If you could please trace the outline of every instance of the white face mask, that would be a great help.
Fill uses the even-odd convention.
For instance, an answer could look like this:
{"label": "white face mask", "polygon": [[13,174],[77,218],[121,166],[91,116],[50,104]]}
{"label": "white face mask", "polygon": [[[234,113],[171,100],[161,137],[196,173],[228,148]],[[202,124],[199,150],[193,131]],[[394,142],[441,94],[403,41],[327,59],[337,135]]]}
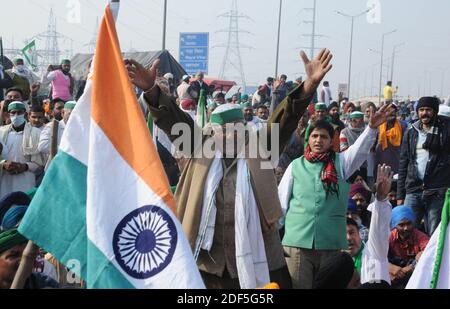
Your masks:
{"label": "white face mask", "polygon": [[25,71],[25,66],[23,65],[17,65],[16,68],[17,71],[21,72]]}
{"label": "white face mask", "polygon": [[17,128],[18,127],[22,126],[25,122],[26,120],[24,115],[13,115],[15,116],[11,116],[11,122],[13,126]]}

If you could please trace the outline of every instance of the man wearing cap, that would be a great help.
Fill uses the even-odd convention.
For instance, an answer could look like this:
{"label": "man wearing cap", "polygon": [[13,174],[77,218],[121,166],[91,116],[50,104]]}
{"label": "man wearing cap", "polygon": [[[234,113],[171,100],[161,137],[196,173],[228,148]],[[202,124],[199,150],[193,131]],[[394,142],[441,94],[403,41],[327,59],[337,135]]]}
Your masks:
{"label": "man wearing cap", "polygon": [[400,154],[401,146],[404,134],[407,128],[407,124],[404,122],[397,119],[398,107],[396,104],[392,104],[392,108],[388,112],[388,117],[386,122],[379,128],[378,141],[375,152],[375,165],[384,164],[391,166],[393,173],[397,174],[399,169],[400,159]]}
{"label": "man wearing cap", "polygon": [[319,102],[314,105],[314,109],[315,111],[309,123],[305,133],[305,148],[308,146],[309,138],[311,131],[311,123],[315,121],[326,121],[330,123],[335,131],[334,130],[334,135],[332,136],[332,140],[333,150],[337,153],[341,152],[340,151],[340,131],[339,131],[337,126],[332,123],[332,119],[329,116],[327,107],[325,103]]}
{"label": "man wearing cap", "polygon": [[170,94],[174,96],[178,95],[177,94],[176,88],[177,88],[174,81],[174,77],[172,73],[166,73],[163,77],[168,81]]}
{"label": "man wearing cap", "polygon": [[15,58],[13,61],[13,68],[9,70],[6,70],[6,72],[12,80],[13,87],[20,88],[23,94],[23,100],[25,101],[29,99],[31,91],[31,87],[34,83],[34,77],[30,70],[26,67],[22,58]]}
{"label": "man wearing cap", "polygon": [[399,176],[397,187],[397,198],[399,204],[406,204],[413,209],[416,219],[414,223],[417,229],[424,218],[425,223],[425,231],[430,237],[439,224],[446,192],[450,185],[450,118],[438,115],[440,100],[434,97],[422,97],[417,104],[416,109],[419,119],[406,132],[401,146]]}
{"label": "man wearing cap", "polygon": [[[281,207],[278,199],[276,179],[272,168],[266,169],[262,166],[269,162],[260,157],[248,158],[238,156],[239,150],[248,149],[249,145],[241,137],[232,148],[233,134],[226,128],[242,126],[245,122],[243,112],[239,105],[223,104],[215,109],[211,116],[212,135],[216,152],[213,158],[203,156],[191,158],[183,172],[175,196],[178,207],[178,216],[189,241],[206,286],[210,288],[254,288],[263,286],[269,282],[276,282],[283,288],[287,288],[291,285],[277,227],[277,223],[281,215]],[[316,58],[310,62],[305,53],[301,53],[309,79],[290,93],[273,115],[268,124],[267,131],[270,135],[273,124],[279,123],[279,148],[283,149],[322,79],[331,68],[331,53],[323,49]],[[131,62],[134,66],[128,66],[128,70],[134,73],[134,82],[139,88],[152,89],[140,99],[146,101],[157,125],[169,134],[177,123],[188,125],[194,133],[194,122],[154,85],[158,62],[148,71],[141,65]],[[205,146],[212,136],[205,136],[198,146]],[[171,135],[172,141],[180,137]],[[195,145],[195,140],[191,139],[191,146]]]}
{"label": "man wearing cap", "polygon": [[[61,118],[59,121],[56,117],[53,121],[47,124],[41,133],[38,146],[38,150],[47,158],[46,163],[49,157],[54,157],[61,141],[62,136],[65,128],[69,120],[71,114],[76,105],[76,101],[69,101],[64,104],[64,107],[61,113]],[[52,148],[52,144],[54,144],[53,148],[54,148],[55,153],[51,153]],[[53,132],[57,132],[57,134],[53,135]]]}
{"label": "man wearing cap", "polygon": [[414,227],[415,216],[412,209],[408,206],[401,205],[394,208],[392,212],[391,227],[391,232],[389,238],[389,251],[390,273],[394,286],[400,288],[404,288],[412,273],[416,264],[420,258],[428,243],[429,237]]}
{"label": "man wearing cap", "polygon": [[192,100],[193,98],[190,94],[189,92],[190,88],[191,87],[189,82],[190,80],[190,76],[188,75],[184,75],[182,78],[181,84],[178,86],[177,90],[177,94],[178,98],[180,101],[185,100]]}
{"label": "man wearing cap", "polygon": [[[0,289],[10,289],[17,271],[19,267],[22,255],[28,241],[25,237],[20,234],[17,229],[13,229],[0,233]],[[30,289],[57,288],[60,287],[56,281],[44,275],[37,273],[33,273],[26,279],[23,289]]]}
{"label": "man wearing cap", "polygon": [[44,159],[38,149],[39,137],[41,131],[27,123],[25,117],[26,108],[24,103],[16,101],[9,103],[8,110],[11,120],[11,124],[4,126],[0,128],[0,141],[4,147],[2,154],[1,169],[0,196],[3,196],[14,191],[26,191],[35,186],[35,175],[40,173],[44,164]]}
{"label": "man wearing cap", "polygon": [[61,61],[60,69],[53,68],[53,65],[49,65],[48,70],[47,77],[46,75],[47,80],[51,82],[52,88],[52,99],[60,98],[66,101],[72,100],[73,96],[74,81],[72,77],[70,72],[71,66],[70,60],[66,59]]}

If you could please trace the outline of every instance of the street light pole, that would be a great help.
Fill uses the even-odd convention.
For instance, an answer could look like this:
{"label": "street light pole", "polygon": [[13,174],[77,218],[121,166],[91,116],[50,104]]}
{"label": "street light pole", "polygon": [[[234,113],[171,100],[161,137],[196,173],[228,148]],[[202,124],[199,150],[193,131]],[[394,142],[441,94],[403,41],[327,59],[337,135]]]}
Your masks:
{"label": "street light pole", "polygon": [[383,34],[382,36],[381,53],[381,63],[380,70],[379,89],[379,106],[381,106],[381,102],[382,86],[382,78],[383,70],[384,46],[384,42],[385,36],[396,32],[398,30],[394,30]]}
{"label": "street light pole", "polygon": [[348,93],[347,95],[350,99],[351,85],[352,64],[353,39],[354,29],[354,19],[359,17],[367,13],[373,9],[371,8],[372,9],[365,10],[365,11],[355,15],[349,15],[336,10],[337,15],[338,14],[351,19],[351,24],[350,45],[349,62],[348,83]]}
{"label": "street light pole", "polygon": [[279,58],[280,41],[281,27],[282,9],[282,4],[283,0],[280,0],[279,9],[279,16],[278,29],[277,46],[276,59],[275,74],[274,78],[277,79],[278,77]]}
{"label": "street light pole", "polygon": [[164,6],[163,29],[163,34],[162,49],[163,51],[166,50],[166,34],[167,16],[167,0],[164,0]]}
{"label": "street light pole", "polygon": [[405,43],[401,43],[396,45],[395,45],[393,49],[392,59],[391,70],[391,77],[390,79],[393,83],[394,71],[395,57],[396,53],[396,49],[401,46],[405,45]]}

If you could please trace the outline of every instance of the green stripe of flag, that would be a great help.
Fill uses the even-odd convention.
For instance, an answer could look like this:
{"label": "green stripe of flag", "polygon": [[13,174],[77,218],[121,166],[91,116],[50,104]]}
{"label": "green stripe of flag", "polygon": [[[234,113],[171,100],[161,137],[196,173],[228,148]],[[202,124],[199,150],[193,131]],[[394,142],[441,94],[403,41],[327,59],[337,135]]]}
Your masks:
{"label": "green stripe of flag", "polygon": [[86,252],[87,244],[86,217],[87,167],[71,156],[60,150],[52,162],[40,186],[35,195],[19,228],[20,233],[51,254],[62,263],[66,265],[73,259],[80,261],[81,268],[77,275],[86,279]]}
{"label": "green stripe of flag", "polygon": [[64,265],[74,266],[72,271],[85,280],[88,288],[133,288],[133,286],[87,237],[86,220],[87,167],[75,158],[60,150],[50,166],[43,181],[36,194],[19,228],[20,233],[51,254]]}
{"label": "green stripe of flag", "polygon": [[450,190],[448,190],[446,195],[446,199],[444,205],[442,213],[441,224],[439,233],[439,237],[436,256],[432,279],[430,286],[431,289],[436,289],[439,280],[439,276],[443,253],[445,248],[447,230],[449,222],[450,214]]}

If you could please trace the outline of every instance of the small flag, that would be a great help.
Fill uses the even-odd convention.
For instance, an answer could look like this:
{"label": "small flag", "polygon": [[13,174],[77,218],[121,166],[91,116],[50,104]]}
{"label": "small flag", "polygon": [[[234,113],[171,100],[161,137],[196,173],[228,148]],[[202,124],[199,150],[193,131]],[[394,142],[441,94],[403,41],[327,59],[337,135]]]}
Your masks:
{"label": "small flag", "polygon": [[36,49],[35,40],[33,40],[25,46],[21,51],[28,64],[34,69],[38,68],[37,67],[35,59],[36,59]]}
{"label": "small flag", "polygon": [[197,109],[197,125],[201,128],[205,127],[208,121],[207,116],[206,100],[207,101],[205,90],[202,89],[200,93],[199,102]]}
{"label": "small flag", "polygon": [[88,81],[85,92],[78,102],[65,129],[58,154],[52,162],[38,190],[20,227],[20,232],[36,244],[52,254],[65,265],[75,265],[73,271],[87,282],[87,288],[177,288],[182,289],[205,288],[180,223],[177,219],[175,202],[165,173],[134,93],[127,71],[124,65],[118,40],[112,10],[118,11],[118,3],[112,3],[107,8],[100,28],[93,65],[93,72]]}

